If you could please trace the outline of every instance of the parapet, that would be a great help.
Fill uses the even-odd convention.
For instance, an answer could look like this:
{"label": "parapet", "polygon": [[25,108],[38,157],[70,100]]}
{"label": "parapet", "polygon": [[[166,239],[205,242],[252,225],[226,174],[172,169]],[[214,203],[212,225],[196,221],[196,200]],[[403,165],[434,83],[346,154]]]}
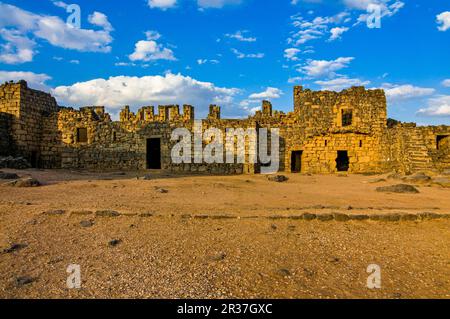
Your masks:
{"label": "parapet", "polygon": [[220,120],[221,118],[221,110],[220,106],[214,105],[210,105],[209,109],[208,120]]}
{"label": "parapet", "polygon": [[190,121],[194,119],[194,107],[190,105],[183,105],[183,114],[180,113],[180,105],[158,105],[158,114],[155,114],[155,106],[146,106],[142,107],[138,110],[136,114],[130,111],[130,107],[126,106],[121,110],[120,115],[120,122],[130,122],[134,123],[141,122],[156,122],[179,121]]}

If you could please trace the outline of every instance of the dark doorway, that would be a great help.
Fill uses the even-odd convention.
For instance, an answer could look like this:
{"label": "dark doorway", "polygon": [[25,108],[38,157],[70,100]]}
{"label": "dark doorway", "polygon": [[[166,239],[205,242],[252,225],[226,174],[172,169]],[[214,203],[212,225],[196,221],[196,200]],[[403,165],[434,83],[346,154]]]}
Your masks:
{"label": "dark doorway", "polygon": [[336,162],[337,164],[337,171],[341,172],[345,172],[349,170],[349,162],[348,151],[338,151]]}
{"label": "dark doorway", "polygon": [[38,153],[36,151],[32,151],[31,153],[30,160],[30,164],[32,168],[38,168]]}
{"label": "dark doorway", "polygon": [[301,167],[302,153],[304,152],[300,151],[293,151],[291,154],[291,172],[296,173],[300,173],[301,171]]}
{"label": "dark doorway", "polygon": [[161,139],[159,138],[149,138],[151,139],[147,139],[147,169],[161,169]]}

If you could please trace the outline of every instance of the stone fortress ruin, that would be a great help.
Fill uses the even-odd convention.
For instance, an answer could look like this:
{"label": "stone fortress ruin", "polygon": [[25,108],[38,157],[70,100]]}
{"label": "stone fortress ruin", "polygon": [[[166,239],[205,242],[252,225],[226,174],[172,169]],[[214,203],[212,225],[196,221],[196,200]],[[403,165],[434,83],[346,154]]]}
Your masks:
{"label": "stone fortress ruin", "polygon": [[[221,119],[220,106],[211,105],[208,117],[202,121],[203,129],[214,127],[224,131],[230,128],[279,129],[279,145],[280,171],[324,174],[342,171],[353,173],[379,173],[394,171],[408,174],[419,170],[432,170],[441,171],[450,168],[450,126],[438,126],[418,127],[413,123],[402,123],[387,119],[386,98],[383,89],[367,90],[363,87],[353,87],[340,93],[329,91],[312,91],[297,85],[294,89],[294,111],[286,114],[273,110],[270,101],[263,101],[262,110],[246,119]],[[185,128],[192,132],[194,124],[194,106],[184,104],[182,114],[178,105],[158,106],[158,112],[151,106],[141,107],[135,115],[127,105],[120,113],[120,121],[113,121],[103,107],[83,107],[78,110],[58,106],[56,101],[50,94],[28,88],[26,81],[6,83],[0,86],[0,156],[24,156],[33,167],[42,168],[86,169],[95,170],[129,170],[164,169],[176,172],[200,172],[216,174],[260,173],[262,163],[190,163],[174,164],[171,159],[171,149],[178,142],[170,140],[174,128]],[[251,155],[246,141],[243,145],[235,141],[235,148],[244,147],[247,156]]]}

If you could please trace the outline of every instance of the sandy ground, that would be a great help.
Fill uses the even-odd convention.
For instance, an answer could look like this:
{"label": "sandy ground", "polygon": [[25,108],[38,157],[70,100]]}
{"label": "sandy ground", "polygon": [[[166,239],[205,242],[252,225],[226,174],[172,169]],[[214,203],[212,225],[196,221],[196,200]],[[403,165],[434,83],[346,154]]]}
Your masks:
{"label": "sandy ground", "polygon": [[[152,180],[139,180],[146,172],[112,173],[85,173],[66,171],[28,170],[24,171],[2,170],[32,176],[44,182],[44,186],[33,188],[0,187],[0,298],[130,298],[369,298],[450,298],[450,219],[387,222],[383,221],[306,221],[295,217],[305,213],[325,214],[339,212],[352,215],[417,214],[428,212],[444,215],[450,213],[450,189],[435,187],[419,187],[420,194],[389,194],[375,192],[376,187],[395,184],[399,181],[369,182],[382,176],[351,175],[346,177],[293,175],[287,174],[289,182],[274,183],[259,175],[225,176],[180,176],[151,172]],[[67,289],[67,267],[71,264],[81,265],[82,289]],[[381,267],[381,289],[367,289],[367,266],[375,263]],[[113,210],[122,214],[117,217],[101,217],[94,213],[100,210]],[[24,245],[13,251],[6,250],[14,244]],[[111,240],[117,240],[117,246],[109,245]],[[91,222],[90,227],[83,227],[81,223]]]}

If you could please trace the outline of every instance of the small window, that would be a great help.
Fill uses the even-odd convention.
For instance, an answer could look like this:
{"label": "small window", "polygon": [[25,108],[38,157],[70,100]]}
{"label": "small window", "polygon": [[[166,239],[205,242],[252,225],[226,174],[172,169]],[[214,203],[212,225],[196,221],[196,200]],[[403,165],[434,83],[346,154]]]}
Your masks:
{"label": "small window", "polygon": [[353,125],[352,124],[352,119],[353,117],[352,110],[346,109],[342,109],[342,115],[341,113],[342,121],[342,126],[344,127]]}
{"label": "small window", "polygon": [[359,147],[361,148],[363,145],[363,143],[361,139],[359,142]]}
{"label": "small window", "polygon": [[116,142],[117,138],[117,135],[115,131],[114,130],[112,137],[113,142]]}
{"label": "small window", "polygon": [[328,143],[327,139],[326,141],[325,139],[325,147],[327,147]]}
{"label": "small window", "polygon": [[87,128],[77,128],[77,142],[80,143],[87,143],[88,141],[88,139]]}

